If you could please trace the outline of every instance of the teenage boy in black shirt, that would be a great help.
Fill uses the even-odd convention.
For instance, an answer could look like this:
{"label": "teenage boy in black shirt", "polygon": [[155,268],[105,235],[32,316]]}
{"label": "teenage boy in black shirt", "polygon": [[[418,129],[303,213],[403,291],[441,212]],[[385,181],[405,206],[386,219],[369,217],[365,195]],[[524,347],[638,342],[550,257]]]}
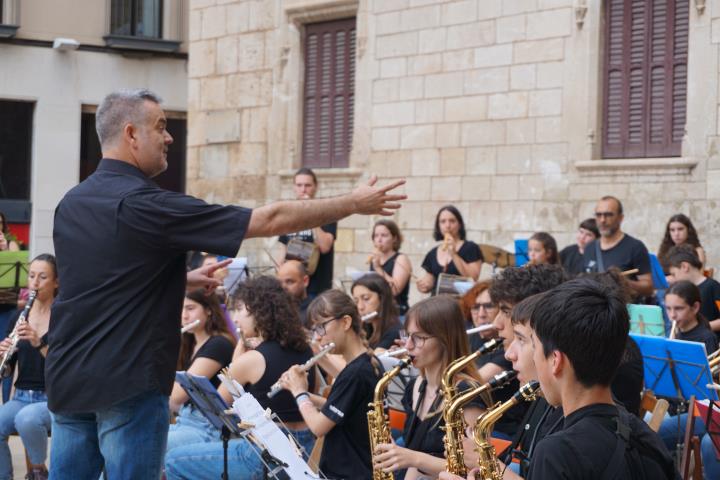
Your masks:
{"label": "teenage boy in black shirt", "polygon": [[578,279],[566,283],[547,293],[534,309],[531,316],[533,359],[544,396],[550,405],[562,406],[565,418],[562,431],[551,434],[538,443],[527,477],[529,480],[550,479],[614,479],[651,480],[680,478],[666,449],[657,435],[639,419],[613,403],[610,385],[624,353],[629,329],[629,318],[625,304],[615,292],[591,279]]}
{"label": "teenage boy in black shirt", "polygon": [[[511,361],[504,355],[514,338],[511,316],[514,307],[523,300],[533,295],[549,290],[562,283],[566,278],[563,268],[558,265],[542,264],[508,268],[494,279],[489,290],[491,300],[499,307],[499,311],[494,320],[493,324],[503,342],[502,355],[496,353],[492,359],[480,369],[480,375],[486,382],[494,375],[512,367]],[[495,429],[511,437],[515,435],[528,408],[528,403],[524,402],[512,408],[496,423]],[[518,390],[522,382],[517,379],[493,393],[494,398],[499,401],[507,400]]]}
{"label": "teenage boy in black shirt", "polygon": [[689,245],[680,245],[670,249],[667,256],[667,261],[671,275],[675,281],[687,280],[696,285],[700,291],[701,303],[700,308],[700,312],[710,323],[710,327],[716,334],[720,334],[720,310],[717,303],[720,299],[720,283],[711,278],[705,277],[702,271],[702,265],[694,248]]}

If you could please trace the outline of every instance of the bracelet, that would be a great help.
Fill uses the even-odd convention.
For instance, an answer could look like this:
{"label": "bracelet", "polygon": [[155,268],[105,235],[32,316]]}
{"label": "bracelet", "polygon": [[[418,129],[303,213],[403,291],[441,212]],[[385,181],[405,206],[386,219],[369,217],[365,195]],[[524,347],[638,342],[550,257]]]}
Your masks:
{"label": "bracelet", "polygon": [[295,397],[296,403],[299,407],[304,403],[312,403],[312,402],[308,393],[306,392],[302,392],[304,393],[299,394]]}
{"label": "bracelet", "polygon": [[309,398],[309,392],[305,391],[303,391],[293,397],[297,400],[300,397],[304,395],[308,396]]}

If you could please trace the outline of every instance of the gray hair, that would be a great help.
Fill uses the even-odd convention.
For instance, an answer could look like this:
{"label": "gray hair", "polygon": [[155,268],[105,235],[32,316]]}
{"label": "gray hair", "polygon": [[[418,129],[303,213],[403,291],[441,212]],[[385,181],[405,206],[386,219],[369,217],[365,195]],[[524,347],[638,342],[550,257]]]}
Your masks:
{"label": "gray hair", "polygon": [[159,96],[147,89],[130,89],[121,90],[108,94],[101,103],[96,112],[96,130],[101,146],[105,147],[113,144],[121,134],[126,124],[131,123],[138,125],[144,121],[144,111],[140,108],[146,100],[159,104],[162,100]]}

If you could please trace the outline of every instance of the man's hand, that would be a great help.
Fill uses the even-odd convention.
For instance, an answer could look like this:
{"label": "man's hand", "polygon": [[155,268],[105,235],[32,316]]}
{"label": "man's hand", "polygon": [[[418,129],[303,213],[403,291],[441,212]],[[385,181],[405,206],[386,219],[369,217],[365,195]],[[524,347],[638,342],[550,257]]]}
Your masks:
{"label": "man's hand", "polygon": [[397,202],[407,199],[407,195],[388,194],[388,192],[406,183],[404,179],[393,182],[383,187],[375,187],[378,177],[373,174],[367,184],[359,186],[350,194],[353,200],[355,213],[370,215],[376,214],[386,216],[392,215],[394,210],[399,209],[401,205]]}
{"label": "man's hand", "polygon": [[232,261],[232,259],[227,259],[220,262],[198,268],[187,273],[186,289],[199,288],[204,288],[208,294],[213,291],[216,287],[220,286],[222,282],[212,276],[216,271],[229,265]]}

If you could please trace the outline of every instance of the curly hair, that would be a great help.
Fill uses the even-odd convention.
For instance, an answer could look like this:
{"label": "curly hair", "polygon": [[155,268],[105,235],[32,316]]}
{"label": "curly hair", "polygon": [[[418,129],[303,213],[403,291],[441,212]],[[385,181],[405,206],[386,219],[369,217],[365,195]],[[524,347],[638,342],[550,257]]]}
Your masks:
{"label": "curly hair", "polygon": [[[229,332],[225,318],[225,314],[216,295],[206,295],[205,289],[198,289],[186,292],[185,298],[200,304],[202,308],[209,311],[208,319],[205,323],[204,330],[211,336],[224,336],[235,345],[235,339]],[[177,370],[184,370],[190,367],[192,357],[195,346],[195,337],[191,332],[187,332],[181,336],[181,343],[177,366]]]}
{"label": "curly hair", "polygon": [[259,276],[247,280],[238,287],[232,298],[232,303],[235,308],[239,301],[244,304],[246,309],[254,318],[256,325],[256,329],[265,341],[277,341],[282,347],[301,352],[306,351],[309,345],[300,321],[298,307],[291,297],[286,293],[278,279],[268,276]]}
{"label": "curly hair", "polygon": [[667,223],[664,236],[658,251],[658,258],[664,266],[665,265],[667,256],[671,248],[675,246],[670,234],[670,225],[673,223],[681,223],[686,227],[688,235],[687,239],[685,243],[691,245],[695,248],[701,248],[702,246],[699,240],[697,232],[690,218],[683,214],[677,214],[672,216],[671,216]]}
{"label": "curly hair", "polygon": [[506,269],[494,279],[490,287],[490,295],[494,303],[506,302],[514,306],[529,296],[549,290],[563,283],[567,278],[561,265],[545,264],[538,265],[528,265],[521,267],[512,267]]}

